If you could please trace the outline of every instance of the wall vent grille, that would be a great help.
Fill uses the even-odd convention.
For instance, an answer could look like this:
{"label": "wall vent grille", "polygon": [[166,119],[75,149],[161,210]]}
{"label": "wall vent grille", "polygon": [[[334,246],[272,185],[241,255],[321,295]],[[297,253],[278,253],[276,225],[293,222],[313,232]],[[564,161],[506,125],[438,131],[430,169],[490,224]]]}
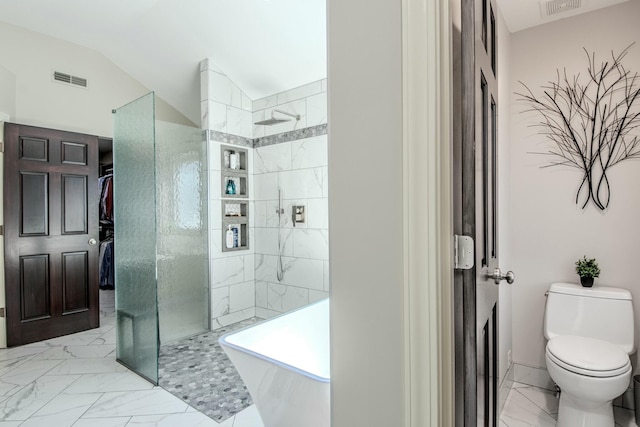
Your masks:
{"label": "wall vent grille", "polygon": [[86,88],[88,84],[87,79],[81,77],[75,76],[57,71],[53,71],[53,77],[54,81]]}
{"label": "wall vent grille", "polygon": [[541,2],[543,17],[547,17],[559,14],[565,12],[581,8],[582,6],[582,0],[556,0],[544,1]]}

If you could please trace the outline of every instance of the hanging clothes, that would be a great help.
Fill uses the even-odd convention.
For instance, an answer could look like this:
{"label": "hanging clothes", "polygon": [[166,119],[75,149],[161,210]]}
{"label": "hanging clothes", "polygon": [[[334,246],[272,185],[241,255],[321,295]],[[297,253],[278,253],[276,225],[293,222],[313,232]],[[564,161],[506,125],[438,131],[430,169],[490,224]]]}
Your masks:
{"label": "hanging clothes", "polygon": [[98,182],[98,186],[100,193],[100,220],[113,221],[113,174],[108,174],[99,178]]}
{"label": "hanging clothes", "polygon": [[114,289],[115,285],[114,241],[112,236],[108,237],[100,243],[99,260],[99,287],[102,289]]}

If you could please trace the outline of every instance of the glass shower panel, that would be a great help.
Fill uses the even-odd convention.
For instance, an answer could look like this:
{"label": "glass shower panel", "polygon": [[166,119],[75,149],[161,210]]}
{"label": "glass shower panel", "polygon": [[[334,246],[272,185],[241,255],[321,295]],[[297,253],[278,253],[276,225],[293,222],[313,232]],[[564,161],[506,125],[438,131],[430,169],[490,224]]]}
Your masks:
{"label": "glass shower panel", "polygon": [[116,295],[116,320],[117,360],[157,385],[158,377],[158,321],[156,267],[156,188],[154,94],[150,94],[118,109],[114,116],[114,137],[113,152],[115,169],[114,180],[115,267]]}
{"label": "glass shower panel", "polygon": [[209,329],[209,303],[207,216],[208,208],[208,180],[206,142],[203,132],[199,129],[156,120],[157,246],[158,301],[160,340],[162,345],[201,333]]}

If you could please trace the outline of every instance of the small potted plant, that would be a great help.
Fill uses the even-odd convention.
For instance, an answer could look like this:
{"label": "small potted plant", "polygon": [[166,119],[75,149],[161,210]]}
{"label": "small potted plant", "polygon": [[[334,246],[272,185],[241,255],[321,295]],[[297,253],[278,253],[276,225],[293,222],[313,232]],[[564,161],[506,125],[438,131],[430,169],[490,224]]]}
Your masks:
{"label": "small potted plant", "polygon": [[597,263],[595,258],[589,259],[584,256],[575,263],[576,267],[576,272],[580,277],[580,281],[583,287],[592,287],[594,282],[594,278],[599,277],[600,269]]}

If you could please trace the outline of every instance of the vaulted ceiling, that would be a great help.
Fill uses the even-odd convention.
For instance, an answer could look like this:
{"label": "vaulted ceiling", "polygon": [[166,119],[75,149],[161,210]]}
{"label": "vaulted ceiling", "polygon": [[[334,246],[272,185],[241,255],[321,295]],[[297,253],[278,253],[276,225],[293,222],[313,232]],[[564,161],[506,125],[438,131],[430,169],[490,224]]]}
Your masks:
{"label": "vaulted ceiling", "polygon": [[195,123],[200,121],[199,61],[208,57],[235,82],[253,100],[321,79],[326,77],[326,25],[325,0],[114,0],[105,1],[83,0],[0,0],[0,20],[11,24],[81,45],[98,51],[147,87],[154,91]]}
{"label": "vaulted ceiling", "polygon": [[[209,57],[253,100],[326,77],[326,0],[320,0],[71,0],[0,0],[0,20],[8,23],[81,45],[100,52],[129,74],[154,91],[195,123],[199,123],[199,61]],[[614,4],[627,0],[553,0],[561,6],[580,1],[580,8],[550,17],[541,14],[541,4],[547,0],[497,0],[511,32]]]}

